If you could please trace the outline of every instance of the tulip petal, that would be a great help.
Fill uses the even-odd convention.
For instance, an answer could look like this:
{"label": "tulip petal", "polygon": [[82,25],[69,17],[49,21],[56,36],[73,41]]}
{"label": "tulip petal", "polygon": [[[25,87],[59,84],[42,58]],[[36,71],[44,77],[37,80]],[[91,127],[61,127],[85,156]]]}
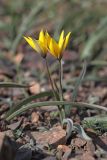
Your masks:
{"label": "tulip petal", "polygon": [[47,43],[47,47],[49,47],[51,39],[51,37],[46,30],[45,37]]}
{"label": "tulip petal", "polygon": [[57,43],[56,42],[53,38],[51,38],[49,47],[50,51],[51,54],[58,59],[59,57],[58,58],[59,53],[58,55],[59,51],[59,48]]}
{"label": "tulip petal", "polygon": [[40,47],[43,54],[46,54],[47,52],[47,46],[43,43],[40,41],[38,41],[38,43]]}
{"label": "tulip petal", "polygon": [[35,45],[35,49],[38,53],[42,53],[43,52],[41,48],[41,46],[38,40],[34,40]]}
{"label": "tulip petal", "polygon": [[53,39],[51,38],[49,46],[50,52],[52,55],[56,57],[55,55],[53,43]]}
{"label": "tulip petal", "polygon": [[64,30],[63,30],[60,35],[59,42],[58,41],[59,48],[62,48],[64,41]]}
{"label": "tulip petal", "polygon": [[39,41],[43,43],[45,43],[45,36],[43,30],[41,30],[39,36]]}
{"label": "tulip petal", "polygon": [[54,52],[56,57],[58,58],[60,51],[60,49],[57,43],[54,39],[51,40],[53,40]]}
{"label": "tulip petal", "polygon": [[24,38],[33,49],[35,49],[35,45],[33,39],[30,37],[24,37]]}
{"label": "tulip petal", "polygon": [[70,39],[71,32],[69,32],[65,38],[64,47],[63,49],[65,49],[67,46],[69,42],[69,37]]}

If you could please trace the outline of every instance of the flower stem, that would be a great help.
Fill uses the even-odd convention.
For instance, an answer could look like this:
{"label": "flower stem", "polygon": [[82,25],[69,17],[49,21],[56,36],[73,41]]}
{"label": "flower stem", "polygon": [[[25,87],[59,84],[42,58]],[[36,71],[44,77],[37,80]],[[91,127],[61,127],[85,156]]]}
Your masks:
{"label": "flower stem", "polygon": [[[60,101],[63,101],[64,100],[63,95],[62,81],[63,71],[62,65],[62,61],[60,59],[59,61],[59,83],[60,87],[59,91],[60,93]],[[63,104],[61,107],[61,111],[62,119],[66,118],[65,117],[65,112]]]}
{"label": "flower stem", "polygon": [[[48,63],[46,57],[45,59],[46,67],[49,79],[52,89],[54,97],[55,97],[55,100],[59,100],[59,99],[55,90],[52,79],[51,80],[51,75],[49,69]],[[61,122],[62,124],[63,118],[63,113],[62,108],[58,105],[59,114]]]}
{"label": "flower stem", "polygon": [[64,97],[63,99],[63,94],[62,81],[63,70],[62,66],[62,62],[63,61],[59,60],[59,79],[60,91],[60,101],[63,101]]}
{"label": "flower stem", "polygon": [[52,89],[54,97],[57,99],[55,90],[52,79],[51,80],[51,75],[49,69],[48,63],[46,57],[45,59],[46,67],[49,79]]}

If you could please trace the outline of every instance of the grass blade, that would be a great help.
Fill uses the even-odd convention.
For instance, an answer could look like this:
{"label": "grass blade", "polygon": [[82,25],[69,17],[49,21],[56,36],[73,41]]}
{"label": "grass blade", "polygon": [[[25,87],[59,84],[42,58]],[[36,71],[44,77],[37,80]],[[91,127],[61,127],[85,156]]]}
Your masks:
{"label": "grass blade", "polygon": [[100,42],[98,41],[102,41],[106,36],[107,30],[107,26],[106,28],[107,24],[107,17],[103,17],[105,18],[101,19],[101,21],[97,28],[95,32],[91,34],[91,35],[87,41],[83,51],[80,58],[83,59],[91,59],[92,60],[94,53],[93,49],[94,49],[96,44]]}
{"label": "grass blade", "polygon": [[11,49],[11,52],[14,53],[15,53],[17,47],[24,34],[28,28],[29,25],[32,19],[34,19],[34,16],[35,18],[38,14],[39,12],[40,14],[40,10],[41,12],[44,7],[45,4],[42,0],[39,4],[38,2],[38,5],[34,5],[31,9],[30,13],[25,17],[24,18],[22,21],[22,23],[20,27],[19,28],[18,34],[17,35],[14,41],[13,42]]}
{"label": "grass blade", "polygon": [[20,84],[16,83],[8,82],[0,82],[0,87],[11,88],[27,88],[31,86],[28,85]]}
{"label": "grass blade", "polygon": [[83,66],[83,67],[78,79],[77,79],[74,90],[73,89],[72,98],[73,103],[76,99],[78,91],[78,89],[81,83],[84,78],[86,71],[87,66],[87,62],[85,60]]}
{"label": "grass blade", "polygon": [[30,96],[27,98],[26,98],[17,104],[13,107],[7,112],[6,117],[7,117],[19,109],[23,106],[28,104],[29,103],[30,103],[34,100],[48,96],[53,96],[53,92],[52,91],[48,91],[46,92],[42,92],[38,94]]}
{"label": "grass blade", "polygon": [[8,121],[19,115],[24,112],[28,110],[29,109],[31,109],[43,106],[51,106],[56,105],[54,106],[62,105],[66,105],[64,106],[68,105],[72,105],[78,107],[84,107],[88,108],[97,109],[103,110],[107,112],[107,108],[99,105],[85,103],[83,102],[74,102],[68,101],[70,102],[64,101],[44,101],[46,102],[42,102],[32,103],[24,106],[7,117],[6,120]]}
{"label": "grass blade", "polygon": [[[72,101],[74,102],[76,100],[78,92],[78,89],[82,82],[84,78],[86,71],[87,66],[87,62],[85,60],[83,66],[83,67],[81,72],[79,76],[79,78],[77,78],[75,86],[73,90],[72,97]],[[65,111],[67,116],[69,116],[71,112],[72,105],[68,105],[70,106],[65,107]]]}

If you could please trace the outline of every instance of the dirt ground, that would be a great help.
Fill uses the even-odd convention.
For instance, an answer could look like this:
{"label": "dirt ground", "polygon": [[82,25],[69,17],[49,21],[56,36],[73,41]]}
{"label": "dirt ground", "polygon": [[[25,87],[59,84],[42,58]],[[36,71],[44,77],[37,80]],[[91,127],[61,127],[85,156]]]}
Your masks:
{"label": "dirt ground", "polygon": [[[92,139],[91,141],[87,141],[83,139],[78,137],[79,135],[75,133],[72,135],[68,141],[66,141],[66,130],[61,127],[59,119],[55,114],[57,111],[57,107],[53,106],[44,106],[40,108],[35,109],[31,109],[27,112],[23,113],[9,122],[5,121],[5,115],[11,106],[12,107],[26,96],[34,95],[42,91],[52,89],[48,82],[47,76],[44,73],[47,71],[41,72],[44,68],[44,63],[40,63],[41,59],[38,55],[31,52],[30,54],[28,53],[23,54],[21,53],[17,54],[14,58],[10,56],[4,56],[0,61],[0,80],[1,82],[6,80],[11,81],[16,81],[19,77],[21,83],[29,83],[34,85],[28,89],[12,88],[1,88],[0,91],[1,102],[0,113],[0,146],[3,153],[1,154],[4,155],[8,152],[10,157],[11,158],[7,160],[13,159],[14,155],[18,159],[29,159],[27,160],[33,159],[37,160],[44,159],[49,160],[53,159],[76,160],[83,160],[87,159],[92,160],[96,159],[101,160],[107,159],[107,136],[106,134],[107,128],[98,124],[91,126],[86,126],[86,132]],[[107,96],[107,90],[106,81],[102,81],[85,80],[80,86],[78,92],[77,101],[87,102],[89,103],[91,102],[105,106],[107,105],[106,94]],[[75,81],[71,81],[74,77],[78,77],[81,70],[81,66],[76,63],[78,61],[78,53],[71,51],[66,51],[64,55],[64,80],[65,82],[63,90],[64,90],[64,98],[69,101],[72,97],[72,92]],[[106,116],[105,112],[96,110],[83,108],[78,109],[72,106],[70,118],[76,123],[82,124],[84,118],[102,114]],[[107,74],[106,67],[104,69],[100,69],[97,73],[101,78]],[[16,63],[21,59],[20,68],[19,72],[16,69]],[[56,71],[53,70],[53,78],[57,77],[57,68],[54,68]],[[87,73],[91,73],[92,67],[89,65],[87,68]],[[49,57],[50,64],[52,64],[51,67],[54,66],[54,60]],[[41,100],[48,100],[52,99],[48,96],[46,99],[42,98]],[[3,156],[2,160],[6,159],[7,156]],[[75,63],[75,69],[72,69]],[[41,73],[42,79],[40,76]],[[54,115],[51,114],[54,113]]]}

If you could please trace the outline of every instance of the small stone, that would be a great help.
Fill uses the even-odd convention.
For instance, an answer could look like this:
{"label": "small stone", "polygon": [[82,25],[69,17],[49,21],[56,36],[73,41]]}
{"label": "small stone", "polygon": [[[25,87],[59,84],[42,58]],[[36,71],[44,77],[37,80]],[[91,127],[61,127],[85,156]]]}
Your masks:
{"label": "small stone", "polygon": [[10,130],[4,131],[4,133],[7,137],[8,136],[13,139],[14,137],[12,130],[8,129]]}
{"label": "small stone", "polygon": [[65,144],[66,140],[66,134],[65,130],[62,129],[61,126],[56,126],[58,127],[54,127],[47,131],[41,132],[31,132],[32,135],[35,139],[37,144],[39,144],[43,146],[49,145],[53,148],[55,148],[59,145],[61,144]]}
{"label": "small stone", "polygon": [[32,85],[29,89],[31,94],[35,94],[40,93],[40,84],[37,82],[33,81],[33,82],[29,84]]}
{"label": "small stone", "polygon": [[62,150],[64,153],[70,150],[72,149],[65,145],[58,145],[57,150]]}
{"label": "small stone", "polygon": [[93,155],[95,151],[95,147],[92,141],[87,141],[86,146],[85,145],[84,150],[89,152],[91,156],[92,155]]}
{"label": "small stone", "polygon": [[32,112],[31,119],[32,123],[37,123],[39,120],[39,113],[37,112]]}
{"label": "small stone", "polygon": [[79,148],[80,148],[86,145],[87,141],[83,139],[79,138],[75,138],[72,143],[73,145]]}
{"label": "small stone", "polygon": [[81,160],[87,160],[85,159],[90,160],[95,160],[95,159],[89,152],[85,152],[85,154],[84,152],[81,158]]}
{"label": "small stone", "polygon": [[50,156],[47,157],[42,160],[56,160],[56,157]]}

